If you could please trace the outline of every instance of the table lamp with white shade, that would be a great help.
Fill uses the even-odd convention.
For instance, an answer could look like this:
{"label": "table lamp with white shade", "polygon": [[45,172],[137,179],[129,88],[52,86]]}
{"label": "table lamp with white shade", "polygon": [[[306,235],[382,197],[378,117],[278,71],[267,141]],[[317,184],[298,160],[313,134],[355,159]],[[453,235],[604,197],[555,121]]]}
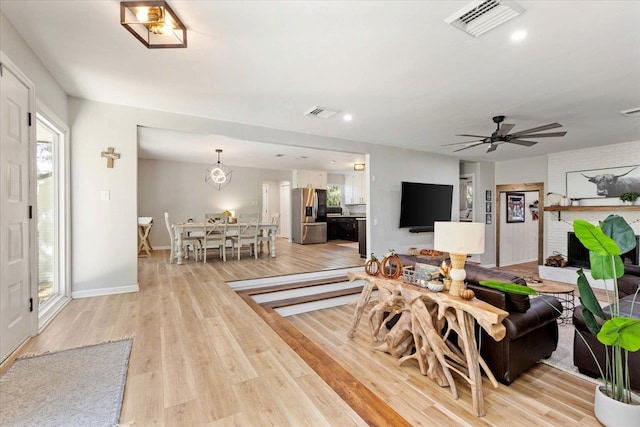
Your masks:
{"label": "table lamp with white shade", "polygon": [[485,238],[485,224],[474,222],[434,222],[434,249],[449,253],[452,267],[450,274],[452,281],[449,293],[458,296],[464,288],[464,281],[466,274],[464,267],[467,255],[472,254],[481,254],[485,252],[484,242]]}

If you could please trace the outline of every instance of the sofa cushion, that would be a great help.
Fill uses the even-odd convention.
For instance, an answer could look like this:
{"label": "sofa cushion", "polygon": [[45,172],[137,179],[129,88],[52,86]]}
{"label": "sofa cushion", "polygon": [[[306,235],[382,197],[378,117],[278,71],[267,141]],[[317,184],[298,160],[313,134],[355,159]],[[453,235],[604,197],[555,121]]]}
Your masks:
{"label": "sofa cushion", "polygon": [[618,289],[621,297],[634,294],[640,286],[640,266],[632,265],[625,265],[625,274],[618,279]]}
{"label": "sofa cushion", "polygon": [[[526,281],[522,278],[511,273],[489,269],[471,264],[464,267],[467,275],[466,280],[470,285],[483,286],[478,282],[486,280],[491,280],[517,284],[526,286]],[[524,313],[531,307],[529,296],[509,293],[506,293],[506,308],[500,307],[510,312]]]}

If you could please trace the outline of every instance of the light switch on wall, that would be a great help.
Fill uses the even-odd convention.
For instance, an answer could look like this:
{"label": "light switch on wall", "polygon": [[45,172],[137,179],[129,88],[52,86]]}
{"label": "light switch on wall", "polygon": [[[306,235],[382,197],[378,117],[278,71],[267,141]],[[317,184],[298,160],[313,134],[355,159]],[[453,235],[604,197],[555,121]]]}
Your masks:
{"label": "light switch on wall", "polygon": [[101,200],[104,201],[109,201],[110,199],[110,190],[101,190]]}

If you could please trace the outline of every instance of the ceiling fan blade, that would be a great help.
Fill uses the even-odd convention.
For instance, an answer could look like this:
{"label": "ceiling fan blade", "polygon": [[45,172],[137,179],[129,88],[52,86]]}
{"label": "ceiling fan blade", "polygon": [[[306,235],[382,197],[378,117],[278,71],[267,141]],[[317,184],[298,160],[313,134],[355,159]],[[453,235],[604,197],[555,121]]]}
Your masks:
{"label": "ceiling fan blade", "polygon": [[454,150],[454,152],[457,152],[470,148],[483,144],[483,142],[480,142],[475,144],[467,146],[457,150]]}
{"label": "ceiling fan blade", "polygon": [[521,135],[529,138],[535,138],[554,137],[560,137],[565,136],[567,132],[563,131],[564,132],[557,132],[542,134],[531,134]]}
{"label": "ceiling fan blade", "polygon": [[519,136],[525,134],[529,134],[535,132],[562,127],[562,125],[558,123],[552,123],[550,124],[549,124],[521,131],[513,133],[512,135],[517,136]]}
{"label": "ceiling fan blade", "polygon": [[489,149],[488,147],[487,153],[488,153],[492,152],[496,150],[498,146],[495,144],[490,144]]}
{"label": "ceiling fan blade", "polygon": [[516,124],[509,124],[503,123],[497,132],[497,136],[504,136],[508,134],[515,125]]}
{"label": "ceiling fan blade", "polygon": [[489,136],[474,135],[468,134],[456,134],[456,136],[474,137],[477,138],[489,138]]}
{"label": "ceiling fan blade", "polygon": [[447,144],[441,145],[442,146],[449,146],[463,144],[467,144],[479,141],[482,141],[480,140],[473,140],[471,141],[459,142]]}
{"label": "ceiling fan blade", "polygon": [[517,139],[513,139],[507,142],[512,143],[520,145],[529,147],[534,145],[538,143],[539,142],[533,141],[529,141]]}

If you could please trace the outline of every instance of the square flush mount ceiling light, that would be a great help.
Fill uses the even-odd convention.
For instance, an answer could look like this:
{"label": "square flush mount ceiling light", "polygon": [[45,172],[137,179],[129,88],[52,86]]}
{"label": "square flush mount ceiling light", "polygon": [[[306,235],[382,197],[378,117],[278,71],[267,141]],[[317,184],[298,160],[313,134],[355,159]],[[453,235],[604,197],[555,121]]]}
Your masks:
{"label": "square flush mount ceiling light", "polygon": [[133,2],[120,2],[120,19],[123,26],[149,49],[162,48],[187,48],[187,35],[186,28],[177,16],[165,1],[133,1]]}
{"label": "square flush mount ceiling light", "polygon": [[365,169],[365,163],[354,163],[354,171],[364,171]]}

